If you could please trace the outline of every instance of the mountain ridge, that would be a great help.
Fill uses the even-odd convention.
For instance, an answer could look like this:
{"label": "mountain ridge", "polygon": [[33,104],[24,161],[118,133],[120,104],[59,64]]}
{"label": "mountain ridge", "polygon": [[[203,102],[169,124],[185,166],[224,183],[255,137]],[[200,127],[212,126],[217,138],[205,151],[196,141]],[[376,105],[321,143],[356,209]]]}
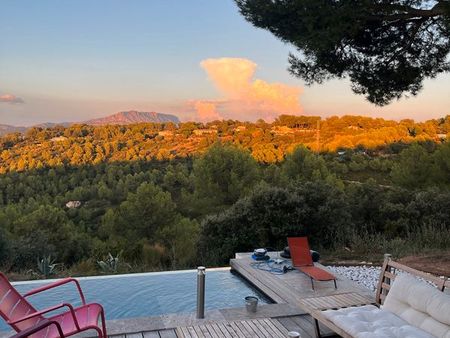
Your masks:
{"label": "mountain ridge", "polygon": [[84,123],[92,125],[118,124],[128,124],[145,122],[160,123],[171,122],[175,123],[179,123],[180,121],[177,116],[169,114],[158,113],[154,112],[141,112],[134,110],[124,111],[104,117],[89,120],[84,122]]}
{"label": "mountain ridge", "polygon": [[113,125],[140,123],[164,123],[171,122],[177,124],[181,122],[176,115],[153,112],[141,112],[134,110],[129,111],[124,111],[98,118],[77,122],[67,122],[55,123],[51,122],[41,123],[27,127],[10,125],[4,124],[0,124],[0,136],[17,132],[24,133],[29,129],[34,127],[47,128],[51,128],[57,126],[61,126],[68,127],[74,124],[85,124],[97,126],[112,124]]}

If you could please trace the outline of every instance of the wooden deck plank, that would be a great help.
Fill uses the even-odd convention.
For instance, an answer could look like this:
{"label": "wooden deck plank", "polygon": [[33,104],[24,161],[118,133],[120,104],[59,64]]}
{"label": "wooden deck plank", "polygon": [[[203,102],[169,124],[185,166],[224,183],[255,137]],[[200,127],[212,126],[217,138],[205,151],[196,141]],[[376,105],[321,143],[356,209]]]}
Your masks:
{"label": "wooden deck plank", "polygon": [[166,329],[168,330],[163,330],[159,331],[159,334],[161,338],[177,338],[177,335],[175,330],[173,329]]}
{"label": "wooden deck plank", "polygon": [[263,319],[272,330],[277,333],[281,334],[281,336],[286,337],[288,333],[288,331],[283,327],[281,327],[281,328],[276,325],[275,324],[275,320]]}
{"label": "wooden deck plank", "polygon": [[289,303],[289,301],[298,298],[290,287],[280,279],[274,275],[266,271],[259,270],[252,267],[248,261],[244,260],[239,260],[235,259],[230,261],[231,267],[242,275],[246,278],[252,283],[259,288],[268,296],[278,303]]}
{"label": "wooden deck plank", "polygon": [[246,332],[251,332],[252,336],[253,337],[258,338],[261,336],[256,332],[254,331],[252,327],[251,327],[247,321],[241,321],[242,326],[248,331]]}
{"label": "wooden deck plank", "polygon": [[222,338],[223,336],[223,335],[220,329],[217,324],[213,323],[212,322],[209,326],[209,330],[214,332],[215,336],[215,337]]}
{"label": "wooden deck plank", "polygon": [[159,338],[161,337],[159,333],[157,332],[159,331],[150,331],[148,332],[144,332],[143,335],[144,338]]}
{"label": "wooden deck plank", "polygon": [[192,338],[187,328],[185,327],[178,327],[177,329],[176,327],[177,336],[180,338]]}
{"label": "wooden deck plank", "polygon": [[231,325],[229,321],[228,323],[224,323],[224,326],[227,331],[230,335],[231,337],[235,338],[239,338],[238,332],[237,334],[236,332]]}
{"label": "wooden deck plank", "polygon": [[191,337],[194,338],[199,338],[198,334],[197,333],[194,329],[193,327],[187,327],[188,332],[189,332]]}
{"label": "wooden deck plank", "polygon": [[278,318],[274,321],[278,323],[289,331],[294,331],[299,332],[302,338],[313,338],[314,336],[312,333],[312,327],[308,330],[301,326],[292,319],[294,318],[289,317],[286,317],[282,318]]}
{"label": "wooden deck plank", "polygon": [[205,338],[205,336],[204,336],[202,331],[199,326],[193,326],[193,328],[198,337],[199,338]]}
{"label": "wooden deck plank", "polygon": [[246,332],[245,331],[241,329],[240,325],[238,325],[238,322],[232,321],[234,322],[230,322],[230,325],[236,333],[237,334],[240,336],[246,336]]}
{"label": "wooden deck plank", "polygon": [[249,326],[251,327],[256,334],[257,336],[262,338],[267,337],[266,333],[257,325],[256,325],[254,321],[248,321]]}
{"label": "wooden deck plank", "polygon": [[208,330],[207,325],[203,325],[199,326],[202,333],[205,338],[212,338],[212,337]]}
{"label": "wooden deck plank", "polygon": [[134,333],[126,334],[126,338],[143,338],[143,333],[141,332],[137,333]]}
{"label": "wooden deck plank", "polygon": [[245,321],[238,321],[237,324],[242,332],[244,333],[246,337],[253,338],[257,338],[256,334],[255,334],[249,329],[247,325],[245,325]]}
{"label": "wooden deck plank", "polygon": [[206,325],[205,326],[205,327],[207,330],[209,334],[212,338],[220,338],[215,331],[214,326],[213,328],[212,324],[208,324]]}
{"label": "wooden deck plank", "polygon": [[222,323],[218,323],[217,325],[221,331],[224,336],[224,337],[231,338],[231,335],[226,328]]}
{"label": "wooden deck plank", "polygon": [[269,322],[264,319],[259,319],[261,320],[258,320],[259,325],[268,333],[270,337],[275,337],[284,338],[279,330],[275,328],[275,329],[270,325],[267,323]]}

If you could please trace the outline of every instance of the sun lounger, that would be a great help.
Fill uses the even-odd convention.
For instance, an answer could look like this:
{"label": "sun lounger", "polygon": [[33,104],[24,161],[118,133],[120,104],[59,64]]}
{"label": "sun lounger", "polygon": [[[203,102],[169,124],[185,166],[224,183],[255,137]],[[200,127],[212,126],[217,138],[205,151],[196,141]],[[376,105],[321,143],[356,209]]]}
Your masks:
{"label": "sun lounger", "polygon": [[295,268],[309,276],[311,280],[312,289],[314,290],[314,281],[333,281],[335,288],[337,288],[336,277],[332,274],[325,270],[315,266],[314,265],[311,255],[308,241],[307,237],[289,237],[288,240],[292,262],[292,263]]}

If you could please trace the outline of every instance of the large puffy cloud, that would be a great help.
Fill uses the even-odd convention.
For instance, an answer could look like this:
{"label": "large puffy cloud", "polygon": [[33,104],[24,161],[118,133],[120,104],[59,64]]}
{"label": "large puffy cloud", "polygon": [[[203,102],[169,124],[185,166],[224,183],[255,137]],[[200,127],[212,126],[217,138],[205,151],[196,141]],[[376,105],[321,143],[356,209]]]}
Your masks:
{"label": "large puffy cloud", "polygon": [[[302,112],[302,108],[300,104],[299,97],[302,91],[301,87],[291,86],[280,83],[269,83],[260,79],[254,79],[254,75],[257,67],[255,63],[247,59],[239,58],[220,58],[216,59],[208,59],[201,62],[201,66],[206,72],[211,80],[222,96],[219,104],[209,101],[207,107],[211,116],[221,115],[227,118],[231,118],[245,120],[254,120],[260,118],[271,120],[281,114],[297,114]],[[197,115],[199,119],[204,121],[207,115],[205,112],[206,105],[196,105]]]}
{"label": "large puffy cloud", "polygon": [[234,98],[238,98],[245,95],[249,90],[251,86],[251,80],[255,72],[257,65],[250,60],[239,58],[221,58],[217,59],[207,59],[201,62],[200,64],[218,89],[223,93]]}
{"label": "large puffy cloud", "polygon": [[0,103],[6,103],[17,104],[24,103],[24,100],[21,98],[11,94],[2,94],[4,95],[0,95]]}

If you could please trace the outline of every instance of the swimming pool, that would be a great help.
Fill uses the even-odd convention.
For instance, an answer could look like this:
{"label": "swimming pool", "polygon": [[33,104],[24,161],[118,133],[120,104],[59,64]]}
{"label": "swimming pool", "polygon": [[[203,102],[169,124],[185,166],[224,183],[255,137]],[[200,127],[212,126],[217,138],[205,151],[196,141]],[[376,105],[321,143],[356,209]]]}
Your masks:
{"label": "swimming pool", "polygon": [[[162,315],[160,314],[192,312],[196,310],[196,286],[197,270],[184,270],[178,271],[106,276],[77,278],[80,282],[87,302],[98,302],[104,306],[107,319],[129,318]],[[246,281],[230,271],[229,267],[219,269],[208,269],[206,275],[205,310],[244,306],[244,297],[251,295],[257,296],[262,303],[270,303],[269,299],[253,288]],[[74,304],[79,304],[79,297],[73,284],[65,285],[38,295],[31,296],[29,300],[36,308],[41,309],[63,302],[70,302]],[[52,281],[33,281],[13,283],[18,290],[23,293]],[[8,330],[9,326],[0,319],[0,330]]]}

